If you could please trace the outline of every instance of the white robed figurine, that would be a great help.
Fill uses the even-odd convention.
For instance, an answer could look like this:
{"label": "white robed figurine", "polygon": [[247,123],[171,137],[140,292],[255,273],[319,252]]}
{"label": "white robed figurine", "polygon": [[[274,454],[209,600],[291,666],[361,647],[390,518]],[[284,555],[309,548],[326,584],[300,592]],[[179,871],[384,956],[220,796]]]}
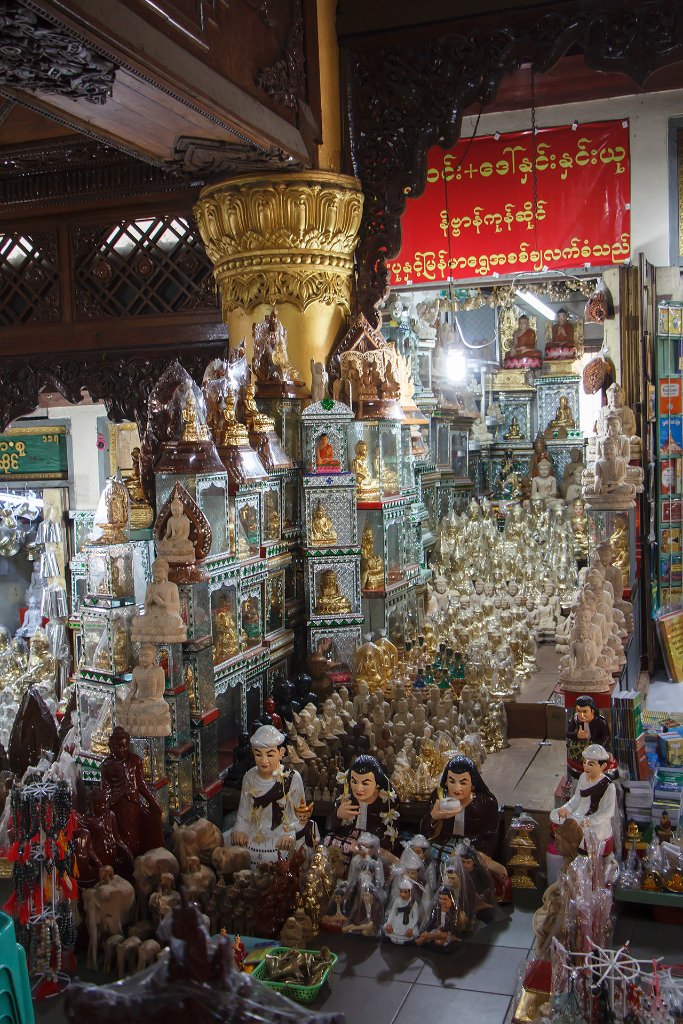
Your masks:
{"label": "white robed figurine", "polygon": [[417,894],[419,887],[414,881],[407,877],[402,877],[399,882],[397,895],[389,906],[384,923],[384,934],[395,944],[405,944],[416,938],[419,930],[420,904]]}
{"label": "white robed figurine", "polygon": [[[584,770],[578,781],[576,791],[569,801],[557,809],[551,811],[551,821],[557,824],[569,818],[573,819],[580,825],[588,824],[596,837],[604,843],[613,837],[613,820],[616,809],[616,791],[614,783],[605,775],[605,768],[611,756],[601,744],[591,744],[584,749],[582,756]],[[585,839],[581,844],[581,848],[585,850]]]}
{"label": "white robed figurine", "polygon": [[285,736],[273,726],[261,726],[250,739],[256,766],[245,773],[236,821],[226,840],[233,845],[247,847],[253,863],[277,861],[279,851],[287,852],[293,849],[299,825],[296,809],[304,799],[304,788],[300,774],[295,770],[283,768],[281,763],[285,752]]}

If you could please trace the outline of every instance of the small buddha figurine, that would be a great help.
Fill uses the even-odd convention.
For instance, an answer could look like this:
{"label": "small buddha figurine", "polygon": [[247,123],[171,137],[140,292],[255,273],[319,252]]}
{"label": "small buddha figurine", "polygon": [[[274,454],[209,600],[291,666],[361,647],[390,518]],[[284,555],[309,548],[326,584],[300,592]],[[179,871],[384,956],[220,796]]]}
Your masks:
{"label": "small buddha figurine", "polygon": [[239,642],[234,613],[225,600],[218,606],[213,616],[213,656],[214,666],[236,656],[239,650]]}
{"label": "small buddha figurine", "polygon": [[336,572],[330,568],[320,573],[319,580],[319,588],[315,610],[315,614],[329,616],[334,615],[347,614],[351,612],[351,605],[349,599],[340,593]]}
{"label": "small buddha figurine", "polygon": [[564,359],[576,359],[577,351],[574,339],[574,324],[569,321],[567,310],[562,308],[557,311],[555,322],[552,326],[551,339],[546,346],[545,353],[545,360],[550,361]]}
{"label": "small buddha figurine", "polygon": [[131,451],[132,470],[131,475],[126,477],[123,482],[128,491],[130,500],[130,524],[133,529],[142,529],[149,528],[153,522],[153,512],[145,496],[141,480],[141,470],[140,463],[141,453],[140,448],[136,446]]}
{"label": "small buddha figurine", "polygon": [[371,526],[368,522],[363,529],[361,548],[361,589],[366,590],[384,590],[384,562],[381,556],[374,554],[374,534]]}
{"label": "small buddha figurine", "polygon": [[257,380],[265,383],[274,380],[302,384],[302,377],[289,361],[287,346],[287,331],[279,320],[277,311],[274,307],[266,319],[253,325],[254,353],[252,367]]}
{"label": "small buddha figurine", "polygon": [[564,468],[560,489],[563,496],[568,505],[574,502],[581,497],[582,476],[585,466],[582,460],[580,449],[575,448],[571,451],[569,463]]}
{"label": "small buddha figurine", "polygon": [[244,505],[240,508],[239,515],[240,527],[244,534],[247,543],[250,547],[258,544],[258,517],[256,509],[251,505]]}
{"label": "small buddha figurine", "polygon": [[511,421],[509,429],[504,435],[503,439],[507,441],[523,440],[523,436],[516,416],[513,415]]}
{"label": "small buddha figurine", "polygon": [[567,436],[567,431],[576,427],[575,421],[571,410],[567,396],[560,396],[559,402],[555,416],[548,425],[545,431],[545,436],[551,438],[556,437],[563,438]]}
{"label": "small buddha figurine", "polygon": [[187,638],[187,628],[181,617],[179,591],[177,585],[168,580],[169,564],[165,557],[157,557],[152,565],[153,582],[148,584],[145,597],[144,614],[134,617],[131,627],[131,638],[135,641],[148,641],[156,643],[172,642],[184,642]]}
{"label": "small buddha figurine", "polygon": [[32,635],[29,646],[29,657],[25,672],[18,679],[18,688],[22,691],[30,686],[38,685],[48,690],[52,693],[56,676],[57,665],[55,657],[51,654],[47,635],[43,627],[37,627]]}
{"label": "small buddha figurine", "polygon": [[248,597],[242,603],[242,626],[246,636],[246,641],[248,646],[256,646],[261,643],[262,638],[260,616],[258,603],[255,597]]}
{"label": "small buddha figurine", "polygon": [[372,477],[368,463],[368,443],[360,439],[355,446],[354,452],[355,456],[352,463],[352,471],[356,475],[357,497],[359,501],[379,501],[379,484],[377,479]]}
{"label": "small buddha figurine", "polygon": [[195,547],[190,537],[191,522],[188,516],[184,513],[183,504],[179,497],[174,497],[171,502],[171,514],[167,521],[163,536],[157,541],[157,550],[159,554],[164,556],[170,564],[185,563],[195,560]]}
{"label": "small buddha figurine", "polygon": [[271,490],[267,492],[265,499],[265,514],[266,536],[266,540],[280,540],[280,518],[278,494],[275,491]]}
{"label": "small buddha figurine", "polygon": [[327,433],[323,433],[318,439],[316,446],[316,457],[315,461],[316,467],[316,472],[338,472],[341,468],[340,460],[336,456],[328,435]]}
{"label": "small buddha figurine", "polygon": [[201,440],[209,440],[209,435],[208,428],[203,421],[203,416],[200,416],[195,397],[192,387],[187,386],[185,390],[185,396],[181,404],[182,427],[181,440],[187,442],[193,442]]}
{"label": "small buddha figurine", "polygon": [[607,417],[615,413],[620,418],[623,434],[631,439],[639,446],[640,441],[637,435],[636,418],[634,413],[625,403],[625,396],[623,388],[618,383],[613,383],[606,391],[607,404],[600,409],[598,416],[598,434],[607,434]]}
{"label": "small buddha figurine", "polygon": [[555,476],[551,474],[551,464],[545,460],[539,465],[539,474],[532,479],[531,499],[557,499],[557,482]]}
{"label": "small buddha figurine", "polygon": [[170,705],[164,700],[165,680],[165,670],[156,663],[156,646],[151,643],[143,643],[140,648],[139,661],[133,670],[130,690],[119,713],[119,724],[132,736],[170,736],[171,730]]}
{"label": "small buddha figurine", "polygon": [[312,517],[311,528],[311,537],[314,544],[322,546],[333,545],[337,543],[337,532],[321,500],[319,499]]}
{"label": "small buddha figurine", "polygon": [[127,543],[127,531],[129,523],[130,501],[128,490],[118,475],[109,478],[102,493],[94,519],[94,529],[93,534],[88,540],[88,545],[109,545]]}
{"label": "small buddha figurine", "polygon": [[619,509],[632,507],[635,500],[635,487],[627,481],[627,463],[617,455],[617,447],[613,438],[606,436],[602,442],[602,456],[596,460],[593,476],[586,481],[583,490],[583,496],[590,507],[612,508]]}
{"label": "small buddha figurine", "polygon": [[519,496],[521,488],[521,484],[517,473],[514,468],[513,456],[511,452],[505,453],[503,463],[498,472],[494,486],[494,493],[499,497],[506,499],[511,499]]}
{"label": "small buddha figurine", "polygon": [[481,443],[491,443],[494,439],[487,426],[485,417],[482,413],[477,418],[472,424],[470,430],[470,435],[472,439]]}
{"label": "small buddha figurine", "polygon": [[529,325],[529,317],[522,314],[518,319],[518,325],[513,334],[510,349],[506,355],[503,364],[505,368],[537,369],[542,366],[542,356],[536,346],[536,333]]}

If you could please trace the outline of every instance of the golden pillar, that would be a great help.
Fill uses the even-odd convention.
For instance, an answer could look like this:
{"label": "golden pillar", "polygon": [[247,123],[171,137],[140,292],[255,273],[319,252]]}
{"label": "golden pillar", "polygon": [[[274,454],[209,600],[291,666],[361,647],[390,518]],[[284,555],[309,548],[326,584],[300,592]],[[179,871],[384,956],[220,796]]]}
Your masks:
{"label": "golden pillar", "polygon": [[350,311],[353,282],[353,255],[357,242],[363,198],[356,178],[328,172],[313,171],[274,175],[266,174],[244,176],[204,187],[193,210],[220,289],[223,321],[228,325],[231,345],[236,346],[243,336],[247,341],[247,353],[251,357],[252,323],[263,319],[276,305],[280,319],[288,332],[289,358],[310,385],[310,358],[324,362]]}

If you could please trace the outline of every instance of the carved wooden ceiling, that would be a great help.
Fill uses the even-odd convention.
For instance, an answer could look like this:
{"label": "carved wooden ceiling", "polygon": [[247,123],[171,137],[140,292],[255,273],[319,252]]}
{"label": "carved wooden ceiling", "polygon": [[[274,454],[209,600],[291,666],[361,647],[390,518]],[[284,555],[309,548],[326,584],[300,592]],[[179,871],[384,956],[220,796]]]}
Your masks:
{"label": "carved wooden ceiling", "polygon": [[[0,51],[0,179],[16,176],[17,162],[29,163],[40,141],[82,136],[93,141],[90,154],[85,143],[69,163],[72,170],[105,160],[105,146],[119,153],[106,159],[123,167],[140,160],[157,171],[149,176],[163,186],[184,176],[184,184],[251,169],[295,168],[310,165],[314,141],[321,132],[317,72],[315,8],[306,0],[109,0],[94,2],[90,0],[0,0],[0,31],[4,44]],[[59,147],[47,146],[48,157],[61,170]]]}

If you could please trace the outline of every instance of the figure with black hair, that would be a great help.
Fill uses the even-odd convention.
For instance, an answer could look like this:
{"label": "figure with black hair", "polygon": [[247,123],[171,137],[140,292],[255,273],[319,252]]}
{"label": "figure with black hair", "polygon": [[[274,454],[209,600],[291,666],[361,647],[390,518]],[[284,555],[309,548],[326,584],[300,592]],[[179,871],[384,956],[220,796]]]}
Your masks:
{"label": "figure with black hair", "polygon": [[347,862],[356,848],[356,841],[364,831],[377,837],[383,850],[390,851],[398,838],[399,807],[397,797],[383,768],[377,758],[369,754],[362,754],[353,760],[348,770],[337,778],[343,782],[342,795],[328,823],[329,832],[325,839],[325,844],[340,846],[344,852]]}
{"label": "figure with black hair", "polygon": [[[443,771],[439,786],[430,794],[429,809],[422,820],[421,831],[431,840],[434,853],[439,863],[463,837],[468,838],[475,849],[491,858],[497,843],[500,817],[498,801],[485,784],[475,763],[466,756],[456,755],[448,762]],[[502,865],[495,865],[504,872]]]}
{"label": "figure with black hair", "polygon": [[599,744],[609,751],[610,747],[610,731],[606,720],[600,713],[599,707],[593,697],[586,695],[580,695],[575,702],[575,709],[569,720],[566,733],[567,757],[567,772],[570,779],[578,780],[583,772],[583,751],[591,744]]}

